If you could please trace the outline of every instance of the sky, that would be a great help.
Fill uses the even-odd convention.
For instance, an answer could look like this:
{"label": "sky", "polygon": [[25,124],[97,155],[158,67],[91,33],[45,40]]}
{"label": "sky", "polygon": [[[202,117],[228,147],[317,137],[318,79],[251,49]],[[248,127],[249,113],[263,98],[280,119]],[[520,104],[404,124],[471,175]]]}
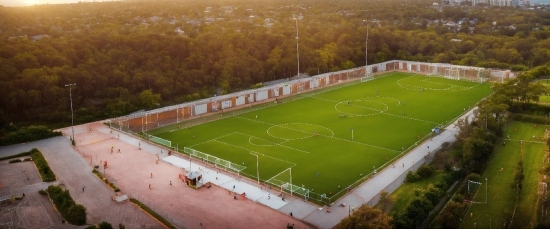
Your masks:
{"label": "sky", "polygon": [[[94,2],[94,0],[0,0],[0,5],[6,6],[9,7],[28,6],[38,4],[63,4],[67,3],[88,2]],[[111,0],[95,0],[95,2],[106,1],[113,1]]]}

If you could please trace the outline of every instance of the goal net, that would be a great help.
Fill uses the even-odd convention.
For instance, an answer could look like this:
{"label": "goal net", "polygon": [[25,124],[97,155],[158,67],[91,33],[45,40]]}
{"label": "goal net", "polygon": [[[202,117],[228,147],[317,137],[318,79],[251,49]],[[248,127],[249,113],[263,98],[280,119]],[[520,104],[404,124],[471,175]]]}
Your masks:
{"label": "goal net", "polygon": [[170,147],[172,147],[171,145],[171,141],[164,139],[151,135],[147,134],[147,138],[151,141],[156,142],[156,143]]}
{"label": "goal net", "polygon": [[366,82],[374,79],[373,78],[372,76],[367,76],[365,77],[361,77],[361,82]]}
{"label": "goal net", "polygon": [[463,78],[464,78],[464,76],[465,70],[462,70],[457,67],[452,67],[448,69],[445,69],[445,77],[451,79],[459,80]]}
{"label": "goal net", "polygon": [[217,166],[219,166],[223,168],[232,170],[238,172],[239,172],[247,168],[247,167],[242,165],[236,164],[226,160],[198,151],[188,147],[184,147],[184,152],[189,154],[189,155],[202,160],[202,161],[206,161],[212,163]]}

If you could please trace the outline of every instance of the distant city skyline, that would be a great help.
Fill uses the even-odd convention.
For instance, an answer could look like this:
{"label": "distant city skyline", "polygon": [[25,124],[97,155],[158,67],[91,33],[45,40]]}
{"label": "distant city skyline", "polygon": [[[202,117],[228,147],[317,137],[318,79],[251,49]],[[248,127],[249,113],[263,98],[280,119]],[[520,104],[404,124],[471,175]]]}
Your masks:
{"label": "distant city skyline", "polygon": [[[116,1],[121,1],[119,0],[0,0],[0,5],[8,7],[17,7],[28,6],[46,4],[66,4],[70,3],[87,2],[95,2]],[[530,0],[531,5],[532,4],[540,4],[538,3],[546,4],[550,4],[550,0]],[[440,2],[439,0],[437,1],[433,1],[436,2]]]}

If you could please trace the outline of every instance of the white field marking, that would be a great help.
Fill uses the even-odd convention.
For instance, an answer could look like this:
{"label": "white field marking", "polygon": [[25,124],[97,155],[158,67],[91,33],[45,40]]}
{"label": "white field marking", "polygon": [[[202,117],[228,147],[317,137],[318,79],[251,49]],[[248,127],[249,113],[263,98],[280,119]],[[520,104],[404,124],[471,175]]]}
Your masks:
{"label": "white field marking", "polygon": [[419,119],[406,116],[397,115],[389,113],[383,113],[381,114],[393,116],[397,117],[402,118],[413,120],[423,122],[434,124],[442,124],[440,123],[439,123],[431,121]]}
{"label": "white field marking", "polygon": [[353,113],[345,112],[338,110],[337,106],[340,104],[344,103],[345,102],[340,102],[336,104],[335,103],[334,109],[339,112],[342,113],[344,113],[356,116],[369,116],[378,114],[383,113],[389,109],[389,106],[384,103],[376,101],[368,100],[365,99],[361,100],[352,100],[355,101],[366,101],[371,102],[378,103],[385,106],[386,107],[385,110],[380,110],[368,107],[360,106],[361,105],[350,104],[350,106],[358,107],[361,108],[369,110],[377,111],[378,113],[369,114],[365,114],[361,115],[362,114],[357,114]]}
{"label": "white field marking", "polygon": [[[281,139],[289,141],[290,140],[299,140],[313,137],[313,136],[315,133],[310,132],[301,130],[299,129],[295,129],[290,127],[286,127],[285,125],[292,124],[302,124],[315,126],[320,127],[326,129],[330,131],[332,135],[328,137],[334,137],[334,132],[330,129],[326,127],[315,124],[303,123],[286,123],[284,124],[280,124],[272,126],[267,130],[267,134],[275,138]],[[273,135],[269,132],[269,130],[274,127],[279,127],[296,131],[304,133],[309,134],[309,135],[305,137],[289,139],[285,138],[281,138]]]}
{"label": "white field marking", "polygon": [[[386,150],[394,152],[402,152],[399,150],[395,150],[383,147],[373,145],[365,143],[354,141],[349,140],[333,136],[329,136],[321,134],[318,134],[318,136],[322,136],[335,139],[344,141],[348,142],[362,145],[380,149]],[[263,122],[261,123],[269,124],[265,122],[259,121],[256,120],[243,117],[239,117],[239,118],[246,119],[252,121]],[[303,130],[298,130],[286,127],[282,127],[285,128],[286,128],[297,131],[301,131]],[[275,124],[270,124],[271,125],[277,125]],[[311,132],[307,132],[305,133],[309,133]],[[287,140],[289,139],[285,139],[283,140]],[[236,115],[235,117],[237,117]],[[305,132],[304,130],[303,132]],[[280,137],[279,139],[281,139]]]}
{"label": "white field marking", "polygon": [[[302,150],[287,146],[281,144],[288,142],[288,140],[286,141],[281,142],[283,143],[278,143],[272,142],[266,139],[261,138],[246,134],[238,132],[234,132],[234,133],[244,135],[249,137],[249,143],[253,145],[260,146],[279,146],[293,150],[309,154],[310,152]],[[269,142],[274,145],[260,145],[251,143],[250,140],[252,138],[257,138]]]}
{"label": "white field marking", "polygon": [[539,144],[546,144],[546,142],[538,141],[527,140],[515,139],[502,139],[505,140],[515,141],[522,142],[534,143]]}
{"label": "white field marking", "polygon": [[[451,91],[455,91],[468,90],[478,86],[482,84],[481,83],[477,83],[476,85],[469,87],[460,86],[451,84],[447,84],[435,82],[429,82],[431,83],[445,85],[451,85],[450,87],[442,89],[437,89],[433,88],[416,86],[405,84],[400,83],[400,81],[405,79],[417,76],[421,76],[422,77],[421,75],[410,75],[410,76],[402,78],[398,80],[397,79],[397,83],[400,87],[411,90],[419,90],[423,88],[427,90],[432,90]],[[461,87],[461,89],[450,89],[454,87]],[[422,80],[420,81],[425,81],[429,79],[424,79],[426,80]]]}
{"label": "white field marking", "polygon": [[[356,116],[369,116],[379,114],[384,114],[397,117],[414,120],[417,121],[425,122],[434,124],[438,124],[440,123],[425,120],[414,118],[413,118],[406,116],[397,115],[389,113],[386,113],[385,110],[378,113],[371,114],[365,115],[360,115],[349,113],[343,112],[341,113],[344,113]],[[335,108],[337,111],[342,112],[336,109],[336,105],[343,102],[341,102],[335,101],[321,98],[313,97],[314,98],[331,102],[336,102]],[[400,105],[400,101],[394,98],[386,97],[381,97],[379,98],[384,98],[396,100]],[[368,98],[376,98],[374,97],[365,97]],[[361,106],[356,105],[356,106],[361,107]],[[353,101],[357,101],[359,100],[355,100]],[[386,105],[383,103],[382,103],[382,104]],[[388,107],[387,104],[386,107]],[[366,100],[369,101],[371,100]]]}
{"label": "white field marking", "polygon": [[251,139],[255,138],[260,139],[262,139],[257,137],[251,136],[249,136],[249,142],[251,145],[258,146],[276,146],[272,144],[266,145],[268,144],[263,145],[265,144],[257,144],[253,143]]}
{"label": "white field marking", "polygon": [[233,134],[234,133],[231,133],[227,134],[220,136],[214,138],[206,141],[195,144],[196,145],[189,146],[189,148],[193,148],[195,146],[199,145],[215,140],[219,138],[222,138],[229,135]]}
{"label": "white field marking", "polygon": [[250,150],[240,146],[238,146],[228,143],[218,140],[212,140],[216,142],[217,142],[231,146],[242,149],[251,153],[257,154],[262,156],[271,158],[275,160],[281,161],[292,165],[294,166],[297,164],[292,162],[291,162],[277,158],[271,156],[265,155],[265,154]]}

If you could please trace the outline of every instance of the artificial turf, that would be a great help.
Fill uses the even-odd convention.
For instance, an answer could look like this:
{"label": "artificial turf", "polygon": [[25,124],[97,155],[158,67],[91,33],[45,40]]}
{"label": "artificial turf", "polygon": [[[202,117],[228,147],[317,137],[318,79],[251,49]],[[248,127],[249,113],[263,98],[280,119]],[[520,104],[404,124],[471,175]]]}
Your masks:
{"label": "artificial turf", "polygon": [[434,127],[448,124],[483,98],[491,93],[490,84],[485,84],[405,73],[389,73],[370,81],[362,83],[358,81],[341,86],[327,87],[278,100],[283,102],[276,105],[249,107],[242,112],[236,111],[201,124],[194,120],[184,122],[194,122],[192,126],[180,129],[168,127],[151,131],[149,133],[172,142],[172,146],[188,147],[246,167],[241,173],[256,180],[256,154],[258,158],[260,179],[269,183],[288,182],[292,172],[292,183],[311,191],[311,198],[324,194],[331,197],[360,180],[366,179],[373,171],[386,165],[429,135]]}

